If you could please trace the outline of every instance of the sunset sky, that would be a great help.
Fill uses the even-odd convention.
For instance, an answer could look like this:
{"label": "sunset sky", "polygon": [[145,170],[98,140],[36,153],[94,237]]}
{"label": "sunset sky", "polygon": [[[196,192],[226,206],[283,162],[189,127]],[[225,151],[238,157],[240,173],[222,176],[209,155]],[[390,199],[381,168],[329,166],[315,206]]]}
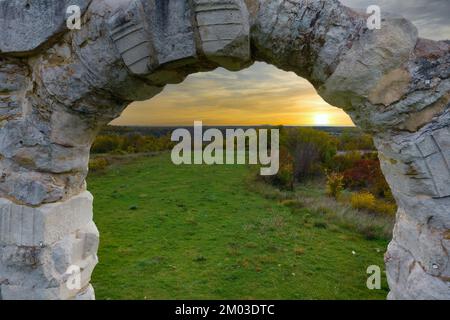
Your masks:
{"label": "sunset sky", "polygon": [[[181,84],[167,86],[163,92],[149,101],[134,103],[125,110],[121,117],[112,123],[116,125],[144,125],[163,126],[192,125],[194,121],[203,121],[205,125],[258,125],[263,124],[348,126],[353,124],[350,118],[341,110],[329,105],[319,97],[312,86],[305,80],[292,73],[285,72],[263,63],[255,63],[251,68],[237,72],[230,72],[220,68],[212,72],[191,75]],[[364,8],[372,4],[378,4],[382,10],[401,14],[415,23],[419,27],[420,36],[437,40],[450,39],[450,0],[341,0],[344,4],[354,7]]]}

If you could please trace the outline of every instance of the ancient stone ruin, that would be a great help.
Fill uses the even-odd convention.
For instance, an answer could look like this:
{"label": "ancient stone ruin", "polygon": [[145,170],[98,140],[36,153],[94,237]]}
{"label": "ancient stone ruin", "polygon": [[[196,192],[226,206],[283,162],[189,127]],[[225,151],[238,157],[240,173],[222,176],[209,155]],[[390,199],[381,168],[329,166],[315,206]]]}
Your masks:
{"label": "ancient stone ruin", "polygon": [[[117,117],[133,101],[149,99],[162,91],[165,85],[180,83],[190,74],[222,67],[235,71],[248,67],[255,61],[263,61],[309,80],[326,101],[345,110],[359,127],[374,135],[384,171],[399,206],[394,234],[385,257],[391,299],[450,299],[450,42],[419,39],[416,27],[401,17],[385,14],[381,30],[369,30],[366,23],[367,15],[343,6],[336,0],[42,0],[0,0],[0,299],[94,299],[94,291],[89,281],[96,263],[99,234],[92,220],[92,197],[85,185],[90,147],[100,127]],[[68,5],[78,5],[82,12],[81,29],[68,30],[66,23]],[[69,289],[67,269],[73,265],[81,267],[82,289]]]}

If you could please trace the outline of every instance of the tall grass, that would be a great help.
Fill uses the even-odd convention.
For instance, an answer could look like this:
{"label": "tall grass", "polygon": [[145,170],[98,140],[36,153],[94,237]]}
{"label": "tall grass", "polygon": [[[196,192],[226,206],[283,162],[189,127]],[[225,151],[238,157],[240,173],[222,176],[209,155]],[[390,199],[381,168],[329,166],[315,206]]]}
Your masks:
{"label": "tall grass", "polygon": [[276,200],[289,207],[293,212],[301,210],[306,211],[310,214],[313,219],[319,219],[342,228],[359,232],[367,239],[377,239],[390,240],[392,237],[392,233],[394,222],[394,216],[371,213],[352,208],[348,202],[338,201],[326,195],[326,190],[325,183],[320,180],[312,180],[296,186],[294,191],[288,191],[280,190],[273,186],[265,183],[253,175],[248,177],[246,181],[248,188],[260,194],[264,197],[268,199]]}

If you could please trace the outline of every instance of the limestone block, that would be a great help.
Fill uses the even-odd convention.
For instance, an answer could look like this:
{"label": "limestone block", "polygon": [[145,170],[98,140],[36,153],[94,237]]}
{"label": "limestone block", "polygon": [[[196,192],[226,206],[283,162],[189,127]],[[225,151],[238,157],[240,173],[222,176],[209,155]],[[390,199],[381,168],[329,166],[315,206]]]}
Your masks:
{"label": "limestone block", "polygon": [[6,124],[10,120],[19,117],[22,113],[20,91],[23,90],[27,83],[28,70],[24,65],[14,60],[0,60],[0,128]]}
{"label": "limestone block", "polygon": [[75,300],[95,300],[95,293],[93,288],[92,285],[88,285],[88,287],[87,288],[76,295]]}
{"label": "limestone block", "polygon": [[[412,217],[408,216],[403,209],[399,209],[396,226],[394,230],[394,240],[399,244],[408,244],[409,252],[420,265],[424,271],[433,276],[438,276],[446,278],[450,278],[450,268],[448,252],[449,248],[442,240],[442,234],[445,229],[437,229],[425,223],[421,223]],[[431,215],[429,219],[434,219]]]}
{"label": "limestone block", "polygon": [[450,282],[448,279],[444,280],[430,275],[423,270],[420,264],[415,264],[411,272],[410,276],[408,280],[406,291],[406,299],[415,300],[449,300],[450,296]]}
{"label": "limestone block", "polygon": [[209,60],[229,69],[239,69],[251,61],[250,51],[249,22],[247,9],[242,0],[194,0],[192,8],[189,2],[172,0],[152,3],[140,0],[132,0],[127,8],[121,9],[109,20],[109,26],[111,38],[125,63],[132,73],[140,75],[149,74],[162,65],[175,63],[179,67],[197,62],[199,50]]}
{"label": "limestone block", "polygon": [[[18,128],[28,125],[26,123],[10,122],[11,125],[17,125],[14,129],[8,130],[13,136],[6,135],[9,139],[6,145],[0,142],[0,151],[3,155],[15,161],[23,167],[33,170],[38,170],[44,172],[56,173],[87,172],[89,156],[89,146],[78,146],[62,145],[56,142],[51,144],[48,140],[33,144],[29,142],[33,140],[31,136],[19,135],[25,131]],[[70,140],[62,138],[55,141]],[[89,136],[85,137],[89,142]],[[28,129],[32,128],[32,126],[28,126]],[[26,132],[31,133],[29,129]],[[39,132],[38,128],[34,129]],[[84,134],[88,135],[89,131]]]}
{"label": "limestone block", "polygon": [[88,192],[85,192],[66,201],[58,203],[46,204],[35,208],[22,205],[18,205],[6,199],[0,199],[0,244],[13,244],[23,246],[36,246],[49,245],[61,239],[68,234],[72,233],[86,225],[92,220],[93,212],[92,206],[93,196]]}
{"label": "limestone block", "polygon": [[20,98],[16,95],[0,95],[0,128],[6,124],[8,120],[14,119],[18,117],[22,114],[22,109],[20,103]]}
{"label": "limestone block", "polygon": [[[83,28],[63,38],[63,42],[45,52],[35,63],[35,77],[42,82],[38,89],[37,98],[34,94],[30,99],[34,109],[46,109],[56,101],[58,107],[72,111],[71,124],[73,128],[82,122],[86,132],[76,140],[76,134],[81,130],[71,131],[66,129],[64,134],[59,134],[57,138],[61,140],[78,141],[89,135],[89,139],[82,144],[90,145],[100,122],[106,124],[120,115],[123,110],[131,101],[146,100],[161,92],[163,88],[159,86],[152,86],[138,77],[132,77],[119,52],[110,35],[111,31],[109,24],[111,17],[127,9],[132,0],[107,0],[103,1],[93,1],[85,14]],[[63,121],[56,124],[58,132]],[[58,115],[52,114],[55,118],[63,115],[60,111]],[[55,127],[52,122],[52,133]],[[65,115],[66,120],[70,117]]]}
{"label": "limestone block", "polygon": [[409,153],[406,161],[402,161],[397,157],[393,157],[392,151],[380,149],[379,156],[381,167],[394,194],[401,193],[397,198],[408,196],[414,197],[418,194],[431,197],[435,195],[435,186],[433,181],[429,175],[428,169],[417,148],[414,144],[412,144],[402,149],[403,154]]}
{"label": "limestone block", "polygon": [[78,5],[83,13],[91,0],[41,0],[37,1],[21,0],[0,0],[0,31],[0,53],[22,53],[34,50],[60,33],[66,30],[67,7],[71,5]]}
{"label": "limestone block", "polygon": [[117,13],[109,20],[110,34],[113,41],[121,55],[124,62],[133,74],[149,74],[152,70],[152,66],[156,65],[155,60],[155,52],[153,48],[152,37],[146,27],[145,20],[145,11],[140,0],[131,1],[130,7]]}
{"label": "limestone block", "polygon": [[20,90],[24,86],[27,81],[27,76],[28,72],[25,66],[18,63],[14,63],[10,62],[3,63],[2,64],[0,60],[0,94],[3,94]]}
{"label": "limestone block", "polygon": [[78,172],[69,172],[62,174],[54,174],[24,169],[15,167],[9,159],[0,159],[1,175],[4,182],[0,184],[0,192],[21,202],[33,206],[37,206],[46,203],[51,203],[68,198],[85,190],[84,179],[86,174]]}
{"label": "limestone block", "polygon": [[[40,288],[26,287],[10,285],[0,285],[0,296],[2,300],[61,300],[61,293],[59,288]],[[69,298],[68,296],[64,298]]]}
{"label": "limestone block", "polygon": [[418,195],[423,196],[429,196],[435,198],[444,198],[450,196],[450,154],[449,147],[450,130],[448,126],[441,126],[435,129],[430,127],[422,132],[400,136],[397,142],[391,145],[398,145],[394,150],[388,150],[389,147],[381,141],[378,145],[380,150],[379,154],[383,170],[394,191],[401,191],[405,195],[414,196]]}
{"label": "limestone block", "polygon": [[[450,266],[448,253],[450,250],[450,245],[449,241],[445,240],[445,234],[449,228],[438,223],[439,229],[435,228],[434,216],[432,211],[428,211],[428,218],[425,222],[417,219],[410,215],[402,208],[400,208],[397,217],[393,240],[389,245],[385,258],[388,282],[391,289],[389,299],[450,299]],[[450,220],[448,216],[445,219]]]}
{"label": "limestone block", "polygon": [[[362,103],[368,99],[370,94],[375,102],[390,103],[396,100],[405,93],[405,86],[409,81],[408,75],[401,72],[392,79],[392,73],[408,60],[417,42],[418,36],[417,28],[411,23],[401,17],[389,16],[384,21],[381,29],[366,32],[352,47],[345,55],[333,74],[320,89],[319,93],[326,99],[342,107],[349,107]],[[387,82],[391,82],[398,79],[400,84],[397,91],[391,93],[389,97],[379,98],[376,92],[385,86]]]}
{"label": "limestone block", "polygon": [[422,101],[418,100],[417,106],[424,105],[424,108],[417,112],[413,112],[409,114],[407,119],[400,127],[407,130],[411,132],[415,132],[427,124],[431,121],[437,116],[443,113],[447,109],[450,102],[450,93],[443,94],[441,93],[449,90],[444,87],[450,88],[450,84],[445,85],[447,84],[443,81],[438,87],[436,91],[436,101],[432,103],[428,102],[427,95],[417,95]]}
{"label": "limestone block", "polygon": [[[52,114],[50,121],[51,132],[50,139],[53,144],[66,147],[64,159],[60,159],[66,163],[69,159],[83,159],[81,167],[87,167],[86,157],[89,153],[89,147],[92,140],[95,135],[96,130],[88,125],[90,123],[78,115],[66,111],[66,110],[56,109]],[[58,164],[61,168],[68,167],[67,164],[60,163]],[[80,164],[71,167],[70,171],[80,166]],[[61,147],[60,151],[64,151]]]}
{"label": "limestone block", "polygon": [[450,208],[450,197],[440,198],[434,198],[430,196],[416,195],[418,196],[401,194],[397,197],[397,203],[404,211],[408,213],[408,217],[417,221],[417,224],[425,225],[430,228],[438,230],[450,229],[450,217],[448,214],[448,208]]}
{"label": "limestone block", "polygon": [[422,156],[426,165],[428,171],[428,175],[433,181],[435,188],[435,197],[445,197],[450,196],[450,148],[448,148],[448,139],[450,135],[449,127],[446,127],[433,131],[429,134],[421,138],[416,144],[416,145]]}
{"label": "limestone block", "polygon": [[153,2],[147,1],[142,1],[146,12],[146,20],[153,36],[154,45],[157,56],[156,60],[160,66],[168,63],[175,62],[181,66],[185,64],[190,64],[194,62],[197,54],[197,49],[196,47],[191,8],[188,1],[168,0],[164,1],[157,1]]}
{"label": "limestone block", "polygon": [[86,226],[82,229],[77,232],[77,238],[83,239],[83,246],[82,250],[83,254],[80,259],[84,259],[88,257],[88,256],[92,256],[97,254],[97,252],[99,244],[99,232],[95,224],[96,223],[91,222]]}
{"label": "limestone block", "polygon": [[406,286],[410,273],[411,268],[414,266],[415,262],[414,257],[405,249],[401,246],[395,241],[391,241],[388,247],[387,253],[385,254],[386,274],[388,283],[391,290],[390,294],[389,299],[399,299],[403,298],[402,292],[406,292]]}
{"label": "limestone block", "polygon": [[64,289],[64,287],[48,288],[41,288],[27,287],[8,285],[0,285],[0,299],[5,300],[95,300],[95,296],[93,288],[91,285],[87,285],[87,287],[78,293],[78,291],[75,293],[68,290]]}
{"label": "limestone block", "polygon": [[415,261],[413,257],[404,249],[403,249],[394,242],[391,242],[385,259],[386,263],[388,283],[391,289],[388,299],[403,300],[448,300],[450,296],[450,283],[448,280],[433,276],[424,271],[420,263]]}
{"label": "limestone block", "polygon": [[[0,269],[7,268],[15,268],[15,266],[20,265],[23,269],[35,267],[41,261],[42,247],[30,247],[11,245],[7,246],[3,245],[0,248]],[[5,274],[2,275],[5,276]]]}
{"label": "limestone block", "polygon": [[400,68],[393,70],[381,78],[379,82],[374,89],[370,92],[369,97],[369,101],[374,104],[382,104],[386,106],[390,105],[395,102],[400,100],[407,92],[411,80],[411,76],[407,70]]}
{"label": "limestone block", "polygon": [[[2,277],[0,284],[0,299],[93,299],[93,292],[89,285],[92,272],[98,262],[96,251],[98,247],[98,231],[92,221],[75,232],[67,235],[51,245],[32,247],[26,247],[14,245],[0,245],[0,273]],[[69,286],[74,284],[74,278],[79,276],[80,289]],[[68,273],[75,271],[70,267],[76,267],[81,273]]]}
{"label": "limestone block", "polygon": [[[201,41],[202,49],[205,55],[212,61],[216,61],[222,66],[227,67],[232,70],[242,68],[242,64],[250,61],[249,19],[249,14],[242,0],[194,0],[194,9],[196,16],[196,21]],[[236,59],[239,63],[234,67],[231,59]]]}

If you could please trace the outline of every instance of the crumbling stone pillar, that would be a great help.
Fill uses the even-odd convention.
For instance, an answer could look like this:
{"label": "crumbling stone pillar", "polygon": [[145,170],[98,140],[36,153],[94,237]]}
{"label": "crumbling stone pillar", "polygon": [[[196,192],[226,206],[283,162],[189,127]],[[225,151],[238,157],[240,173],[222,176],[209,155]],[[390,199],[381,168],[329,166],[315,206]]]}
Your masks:
{"label": "crumbling stone pillar", "polygon": [[[308,79],[324,99],[349,113],[357,125],[374,135],[384,170],[399,205],[394,238],[385,257],[392,299],[450,299],[449,222],[449,164],[450,144],[449,133],[450,43],[419,39],[415,27],[401,17],[387,16],[381,30],[367,30],[366,16],[341,5],[337,0],[156,0],[10,0],[0,2],[0,30],[9,30],[0,34],[0,299],[94,299],[94,294],[89,282],[91,273],[97,262],[98,232],[92,220],[92,197],[86,190],[86,179],[90,147],[100,127],[114,119],[133,101],[149,99],[162,91],[165,85],[182,82],[189,74],[212,70],[220,66],[237,72],[255,61],[264,61]],[[65,13],[68,5],[79,5],[82,16],[81,30],[67,30]],[[81,272],[80,288],[68,287],[70,266],[77,266]]]}
{"label": "crumbling stone pillar", "polygon": [[[0,200],[0,207],[1,253],[0,260],[2,280],[1,289],[2,299],[94,299],[94,292],[92,287],[89,283],[91,274],[97,262],[98,232],[95,225],[92,221],[92,202],[93,198],[89,192],[84,192],[65,201],[33,207],[18,204],[6,199]],[[72,282],[71,276],[79,276],[79,280]],[[75,265],[77,274],[72,274],[71,267]]]}
{"label": "crumbling stone pillar", "polygon": [[393,239],[385,256],[391,299],[450,299],[450,128],[450,42],[418,39],[416,27],[401,17],[384,13],[381,30],[368,30],[366,21],[367,16],[340,5],[338,1],[248,1],[249,7],[253,8],[251,33],[255,59],[269,62],[284,70],[292,71],[309,80],[326,101],[345,110],[359,127],[374,135],[383,170],[399,206]]}
{"label": "crumbling stone pillar", "polygon": [[[101,127],[117,117],[131,101],[148,99],[161,92],[166,84],[182,82],[190,73],[212,70],[220,66],[233,70],[239,70],[251,64],[248,13],[243,1],[202,1],[80,0],[76,1],[46,0],[35,2],[24,0],[0,2],[0,27],[11,32],[0,34],[0,290],[0,299],[94,299],[94,292],[89,283],[91,274],[97,262],[98,232],[92,220],[92,196],[85,189],[90,146]],[[66,7],[77,3],[83,13],[80,30],[67,31],[65,17]],[[77,267],[80,272],[80,285],[74,288],[72,273]]]}

